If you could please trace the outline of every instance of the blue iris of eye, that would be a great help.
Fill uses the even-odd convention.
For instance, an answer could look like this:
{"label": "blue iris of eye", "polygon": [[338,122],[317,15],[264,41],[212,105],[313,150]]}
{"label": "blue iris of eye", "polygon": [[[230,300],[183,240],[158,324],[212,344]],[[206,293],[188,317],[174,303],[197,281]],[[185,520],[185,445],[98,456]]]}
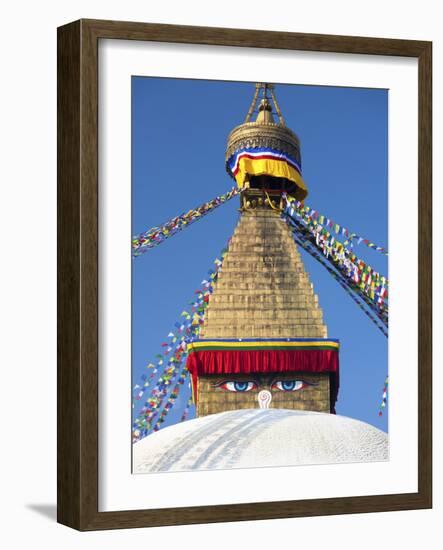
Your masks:
{"label": "blue iris of eye", "polygon": [[234,382],[234,386],[235,390],[240,392],[245,391],[247,391],[248,387],[248,382]]}
{"label": "blue iris of eye", "polygon": [[295,387],[296,383],[296,381],[294,380],[289,380],[285,381],[281,381],[281,385],[283,390],[288,391],[293,391]]}

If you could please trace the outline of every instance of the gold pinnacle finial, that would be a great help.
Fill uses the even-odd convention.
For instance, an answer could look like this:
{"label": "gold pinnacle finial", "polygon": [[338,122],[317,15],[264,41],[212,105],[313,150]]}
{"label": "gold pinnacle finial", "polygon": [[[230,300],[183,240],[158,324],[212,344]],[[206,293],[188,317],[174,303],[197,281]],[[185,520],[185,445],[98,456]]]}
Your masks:
{"label": "gold pinnacle finial", "polygon": [[[274,85],[269,83],[256,83],[254,96],[244,122],[249,123],[253,114],[256,109],[257,102],[260,92],[262,97],[258,110],[259,112],[256,121],[258,123],[275,123],[272,114],[272,106],[270,99],[272,100],[281,126],[285,126],[285,122],[284,120],[276,99],[274,89]],[[268,97],[268,90],[271,97]]]}

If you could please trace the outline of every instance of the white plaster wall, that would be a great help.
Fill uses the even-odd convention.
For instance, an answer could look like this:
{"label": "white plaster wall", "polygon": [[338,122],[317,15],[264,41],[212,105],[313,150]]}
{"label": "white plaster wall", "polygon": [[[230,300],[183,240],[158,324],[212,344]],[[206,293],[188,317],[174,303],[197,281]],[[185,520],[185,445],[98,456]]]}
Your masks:
{"label": "white plaster wall", "polygon": [[[345,464],[363,462],[386,461],[389,457],[387,434],[363,422],[343,416],[316,412],[281,409],[246,409],[213,414],[171,426],[150,435],[135,444],[133,448],[133,471],[138,474],[157,472],[189,471],[246,468],[277,467],[322,464]],[[292,475],[297,475],[297,471],[291,470]]]}

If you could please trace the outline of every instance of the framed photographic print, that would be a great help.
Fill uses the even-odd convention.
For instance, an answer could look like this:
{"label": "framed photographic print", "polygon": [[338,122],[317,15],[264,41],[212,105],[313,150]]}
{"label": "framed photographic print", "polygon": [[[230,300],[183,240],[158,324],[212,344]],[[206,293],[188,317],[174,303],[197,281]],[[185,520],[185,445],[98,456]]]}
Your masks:
{"label": "framed photographic print", "polygon": [[431,506],[431,42],[82,20],[58,29],[58,217],[59,223],[58,316],[58,519],[62,524],[86,530],[426,508]]}

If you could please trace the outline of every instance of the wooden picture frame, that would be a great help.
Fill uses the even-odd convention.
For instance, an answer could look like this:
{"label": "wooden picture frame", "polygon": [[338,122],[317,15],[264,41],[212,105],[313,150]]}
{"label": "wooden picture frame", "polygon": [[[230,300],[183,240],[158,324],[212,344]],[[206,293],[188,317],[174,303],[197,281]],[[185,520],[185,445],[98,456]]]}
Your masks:
{"label": "wooden picture frame", "polygon": [[[431,82],[432,46],[431,42],[372,38],[322,35],[92,20],[80,20],[58,28],[58,522],[80,530],[91,530],[325,515],[428,508],[432,507],[432,374],[431,370],[432,334],[432,220],[431,157],[432,131]],[[289,501],[108,512],[98,511],[98,225],[98,43],[100,39],[131,40],[292,50],[412,57],[418,59],[419,114],[418,127],[419,173],[418,213],[419,219],[419,287],[418,472],[418,493],[412,493]]]}

